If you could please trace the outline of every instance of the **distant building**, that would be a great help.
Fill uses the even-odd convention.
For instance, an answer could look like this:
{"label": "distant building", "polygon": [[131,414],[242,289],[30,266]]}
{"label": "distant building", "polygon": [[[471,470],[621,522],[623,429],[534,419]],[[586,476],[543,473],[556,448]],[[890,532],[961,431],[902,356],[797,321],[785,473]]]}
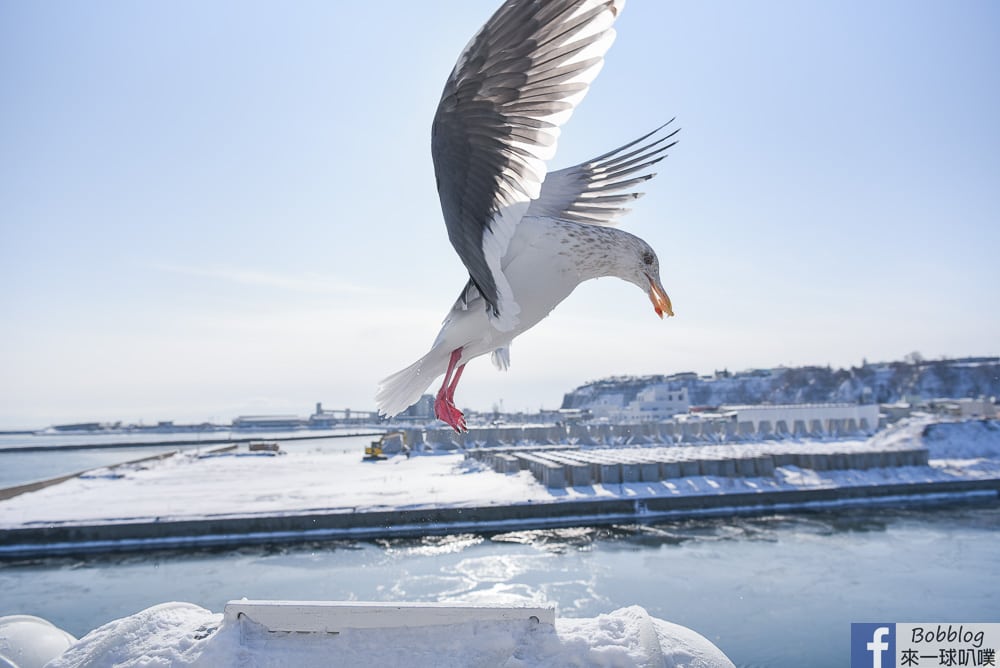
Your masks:
{"label": "distant building", "polygon": [[599,394],[592,402],[587,403],[584,407],[589,410],[594,419],[617,420],[624,408],[625,402],[625,395],[622,393],[610,393],[607,392]]}
{"label": "distant building", "polygon": [[657,384],[649,386],[638,392],[636,399],[629,403],[622,413],[623,418],[641,422],[660,421],[670,418],[677,414],[686,414],[691,406],[686,388],[675,388],[668,384]]}
{"label": "distant building", "polygon": [[374,411],[353,410],[349,408],[339,409],[325,409],[321,402],[317,402],[315,410],[303,424],[313,429],[329,429],[349,425],[356,425],[377,422],[379,418]]}
{"label": "distant building", "polygon": [[[424,394],[413,404],[391,418],[394,422],[423,422],[433,420],[436,418],[434,406],[436,397],[432,394]],[[470,413],[467,417],[471,417]]]}
{"label": "distant building", "polygon": [[434,406],[435,400],[435,396],[431,394],[423,394],[418,401],[406,409],[403,414],[408,417],[422,419],[431,419],[435,417]]}
{"label": "distant building", "polygon": [[932,399],[927,402],[927,406],[930,411],[937,414],[966,419],[991,419],[997,417],[997,409],[992,400],[988,398],[983,397],[976,399],[971,398],[945,399]]}
{"label": "distant building", "polygon": [[677,387],[668,383],[662,383],[648,386],[638,391],[634,399],[626,402],[625,393],[602,393],[592,402],[587,404],[586,408],[594,418],[617,422],[646,422],[670,420],[674,415],[687,413],[690,407],[687,389],[683,387]]}
{"label": "distant building", "polygon": [[296,416],[281,415],[241,416],[232,420],[232,429],[237,430],[293,430],[302,428],[306,426],[305,422],[300,418]]}

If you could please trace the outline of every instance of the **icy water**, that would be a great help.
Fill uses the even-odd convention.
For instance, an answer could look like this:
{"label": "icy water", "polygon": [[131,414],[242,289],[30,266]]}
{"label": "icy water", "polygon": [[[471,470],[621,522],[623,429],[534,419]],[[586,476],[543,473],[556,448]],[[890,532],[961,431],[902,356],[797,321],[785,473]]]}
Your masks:
{"label": "icy water", "polygon": [[688,626],[714,641],[740,666],[848,666],[851,621],[1000,621],[1000,503],[929,509],[863,510],[744,519],[676,522],[654,526],[538,531],[375,542],[341,542],[223,551],[175,552],[101,558],[0,562],[0,614],[27,613],[40,615],[79,636],[105,622],[169,600],[189,601],[219,612],[227,601],[236,598],[359,600],[454,601],[492,603],[553,603],[562,617],[591,617],[636,603],[655,616]]}

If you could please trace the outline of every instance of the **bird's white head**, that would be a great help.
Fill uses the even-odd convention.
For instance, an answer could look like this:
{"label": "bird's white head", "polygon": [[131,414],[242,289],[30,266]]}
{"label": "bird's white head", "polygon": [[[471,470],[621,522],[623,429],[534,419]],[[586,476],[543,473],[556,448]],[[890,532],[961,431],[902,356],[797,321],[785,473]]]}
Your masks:
{"label": "bird's white head", "polygon": [[659,261],[656,254],[647,242],[636,236],[618,228],[554,220],[551,224],[557,240],[558,253],[576,274],[579,281],[606,276],[614,276],[634,284],[647,293],[659,317],[674,316],[671,303],[661,283]]}
{"label": "bird's white head", "polygon": [[630,252],[629,265],[629,273],[620,277],[636,285],[648,294],[657,315],[661,318],[674,315],[671,302],[661,283],[659,261],[655,251],[643,240],[633,235],[629,235],[631,243],[626,244]]}

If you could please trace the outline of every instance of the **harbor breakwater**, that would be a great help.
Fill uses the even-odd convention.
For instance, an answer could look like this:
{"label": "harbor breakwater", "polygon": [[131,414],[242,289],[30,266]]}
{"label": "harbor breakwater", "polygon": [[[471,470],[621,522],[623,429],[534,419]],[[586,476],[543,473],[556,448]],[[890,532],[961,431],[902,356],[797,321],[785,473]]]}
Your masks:
{"label": "harbor breakwater", "polygon": [[791,511],[874,504],[938,503],[965,500],[995,501],[1000,493],[1000,480],[990,479],[854,486],[641,498],[615,498],[494,505],[438,507],[400,509],[231,516],[172,521],[164,520],[91,524],[67,524],[9,529],[0,532],[0,559],[111,552],[132,552],[166,549],[329,540],[409,537],[473,532],[484,533],[575,526],[593,526],[663,521],[708,516],[757,515]]}
{"label": "harbor breakwater", "polygon": [[[412,505],[382,505],[384,498],[376,493],[360,506],[354,493],[324,496],[324,504],[244,513],[235,506],[180,516],[162,515],[158,504],[131,518],[81,520],[69,512],[57,521],[22,521],[0,531],[0,559],[30,556],[327,540],[401,537],[470,532],[484,533],[557,527],[639,523],[713,515],[747,515],[869,504],[936,503],[971,499],[996,502],[1000,491],[1000,426],[994,421],[925,425],[918,424],[870,439],[801,441],[784,439],[738,444],[596,447],[570,443],[525,442],[514,444],[487,445],[481,439],[463,448],[466,464],[441,470],[438,486],[492,469],[511,481],[495,489],[524,490],[524,495],[507,493],[498,501],[478,492],[458,501]],[[409,468],[380,463],[361,464],[360,455],[353,467],[364,467],[375,485]],[[252,478],[240,477],[239,486],[259,489]],[[439,458],[416,455],[418,461],[430,462]],[[259,466],[257,475],[268,475],[269,467]],[[531,477],[545,485],[542,495]],[[301,467],[289,466],[293,478]],[[190,464],[174,468],[182,473]]]}

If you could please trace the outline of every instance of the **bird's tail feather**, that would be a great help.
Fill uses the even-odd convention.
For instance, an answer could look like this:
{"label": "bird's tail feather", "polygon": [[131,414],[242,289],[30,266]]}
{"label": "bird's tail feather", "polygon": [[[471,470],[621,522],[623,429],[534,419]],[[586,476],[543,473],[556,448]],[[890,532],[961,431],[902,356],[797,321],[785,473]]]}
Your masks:
{"label": "bird's tail feather", "polygon": [[445,371],[447,366],[447,359],[443,357],[435,349],[409,366],[383,379],[378,385],[375,396],[378,413],[386,417],[393,417],[418,401],[433,381]]}

